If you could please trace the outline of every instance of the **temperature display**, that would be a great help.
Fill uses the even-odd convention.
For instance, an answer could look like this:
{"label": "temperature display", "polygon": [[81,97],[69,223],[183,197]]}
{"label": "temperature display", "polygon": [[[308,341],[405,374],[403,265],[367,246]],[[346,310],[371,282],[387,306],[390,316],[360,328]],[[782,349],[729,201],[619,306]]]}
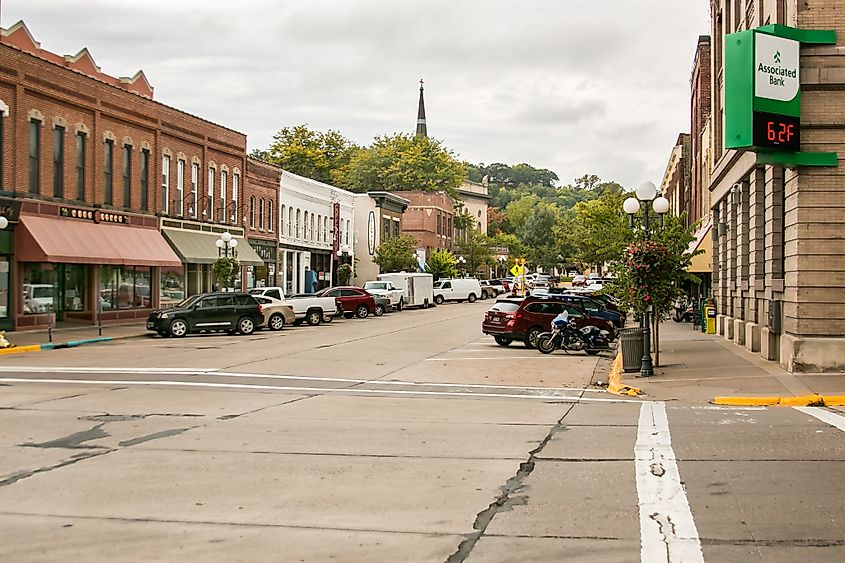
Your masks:
{"label": "temperature display", "polygon": [[753,146],[796,152],[800,150],[800,121],[798,117],[755,111],[753,115]]}

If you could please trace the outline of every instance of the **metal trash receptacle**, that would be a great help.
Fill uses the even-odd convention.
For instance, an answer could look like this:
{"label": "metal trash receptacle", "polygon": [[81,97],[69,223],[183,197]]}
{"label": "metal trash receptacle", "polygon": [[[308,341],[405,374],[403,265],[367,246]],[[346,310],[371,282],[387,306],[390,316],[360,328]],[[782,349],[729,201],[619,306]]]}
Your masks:
{"label": "metal trash receptacle", "polygon": [[641,367],[644,350],[643,345],[643,328],[627,328],[620,331],[620,343],[622,351],[623,368],[623,372],[639,371]]}

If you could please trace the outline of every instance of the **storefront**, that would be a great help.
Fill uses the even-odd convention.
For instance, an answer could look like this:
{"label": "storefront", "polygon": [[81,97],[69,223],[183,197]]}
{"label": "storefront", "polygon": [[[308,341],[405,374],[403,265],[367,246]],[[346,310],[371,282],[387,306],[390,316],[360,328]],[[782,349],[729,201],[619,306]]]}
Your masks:
{"label": "storefront", "polygon": [[[159,303],[157,292],[150,290],[158,283],[162,269],[181,268],[181,262],[155,227],[155,218],[108,212],[100,209],[79,208],[27,202],[14,233],[14,273],[15,287],[19,288],[14,299],[15,329],[44,327],[54,322],[103,323],[144,319]],[[3,269],[0,261],[0,278]]]}
{"label": "storefront", "polygon": [[205,292],[214,291],[217,287],[212,275],[212,266],[219,257],[219,252],[216,243],[223,232],[230,232],[237,245],[234,250],[241,267],[239,275],[235,281],[234,288],[245,289],[244,273],[247,268],[264,266],[264,262],[242,236],[243,232],[240,228],[228,228],[190,222],[170,221],[163,221],[162,233],[184,265],[184,275],[173,272],[164,272],[160,288],[162,306],[174,305],[186,297]]}
{"label": "storefront", "polygon": [[247,275],[247,288],[276,286],[276,268],[278,244],[274,241],[252,239],[248,239],[249,244],[263,262],[261,266],[251,266],[246,269]]}
{"label": "storefront", "polygon": [[19,219],[21,203],[19,200],[0,198],[0,215],[5,221],[6,225],[0,232],[0,330],[14,330],[15,326],[14,319],[14,300],[10,290],[13,285],[14,239],[14,228]]}

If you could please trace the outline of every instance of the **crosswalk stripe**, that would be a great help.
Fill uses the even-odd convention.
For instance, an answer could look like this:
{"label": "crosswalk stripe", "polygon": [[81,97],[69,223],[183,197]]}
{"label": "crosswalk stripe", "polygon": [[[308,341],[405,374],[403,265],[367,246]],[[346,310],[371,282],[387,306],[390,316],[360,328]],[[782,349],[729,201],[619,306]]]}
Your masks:
{"label": "crosswalk stripe", "polygon": [[639,501],[641,544],[641,561],[648,563],[671,562],[696,563],[704,561],[698,534],[681,480],[671,442],[665,403],[646,402],[641,405],[638,427],[638,436],[634,451],[635,457],[636,484]]}
{"label": "crosswalk stripe", "polygon": [[816,407],[793,407],[797,410],[814,417],[837,428],[842,431],[845,431],[845,416],[840,415],[824,409]]}

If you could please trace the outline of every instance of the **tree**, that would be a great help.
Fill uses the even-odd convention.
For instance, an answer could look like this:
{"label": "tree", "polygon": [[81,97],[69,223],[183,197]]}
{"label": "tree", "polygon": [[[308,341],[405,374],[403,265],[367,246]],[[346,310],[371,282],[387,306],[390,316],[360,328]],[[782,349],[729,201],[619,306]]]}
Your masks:
{"label": "tree", "polygon": [[240,267],[239,262],[235,257],[230,257],[220,256],[212,265],[212,274],[214,279],[220,288],[229,287],[233,286],[236,277]]}
{"label": "tree", "polygon": [[490,247],[490,239],[476,227],[471,227],[467,230],[465,239],[456,242],[455,251],[466,259],[466,270],[474,275],[482,265],[491,265],[494,259]]}
{"label": "tree", "polygon": [[426,272],[431,273],[435,280],[442,278],[452,278],[457,276],[458,272],[456,265],[457,264],[456,257],[449,251],[445,249],[435,249],[430,254],[427,261]]}
{"label": "tree", "polygon": [[310,130],[305,124],[292,127],[285,127],[275,134],[273,142],[266,151],[254,149],[253,154],[292,173],[333,185],[342,185],[345,180],[345,172],[353,155],[360,149],[337,131],[329,130],[324,133]]}
{"label": "tree", "polygon": [[452,197],[457,199],[457,190],[465,176],[464,166],[438,141],[429,137],[413,136],[401,133],[391,136],[377,137],[372,146],[357,152],[352,158],[349,165],[347,188],[356,192],[363,192],[375,190],[394,191],[412,190],[417,191],[446,191]]}
{"label": "tree", "polygon": [[546,202],[539,202],[530,214],[523,221],[521,227],[517,230],[517,234],[528,248],[526,257],[529,262],[536,266],[541,266],[547,271],[553,269],[559,262],[558,256],[560,252],[554,236],[560,222],[561,211],[555,204]]}
{"label": "tree", "polygon": [[351,265],[345,263],[339,265],[336,272],[339,285],[347,285],[349,282],[353,274],[353,269]]}
{"label": "tree", "polygon": [[561,254],[565,259],[577,264],[582,269],[591,265],[619,260],[625,246],[634,239],[627,223],[627,218],[622,208],[623,196],[609,191],[604,193],[597,199],[576,204],[571,213],[565,214],[557,233],[557,237],[560,242]]}
{"label": "tree", "polygon": [[404,233],[396,237],[386,239],[377,247],[373,256],[373,262],[380,266],[380,273],[397,272],[406,270],[416,270],[417,262],[415,251],[418,243],[414,236]]}

